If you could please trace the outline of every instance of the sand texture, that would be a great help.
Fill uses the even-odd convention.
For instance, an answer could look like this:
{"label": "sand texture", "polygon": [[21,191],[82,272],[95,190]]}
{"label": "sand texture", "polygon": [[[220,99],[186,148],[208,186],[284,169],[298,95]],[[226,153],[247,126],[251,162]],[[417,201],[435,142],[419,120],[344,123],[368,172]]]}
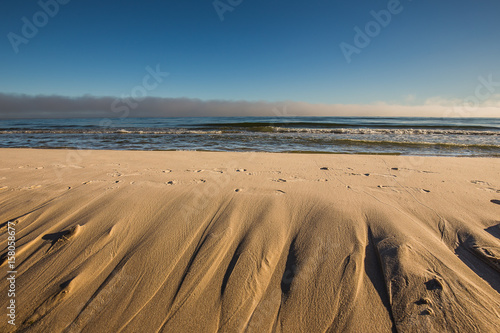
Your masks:
{"label": "sand texture", "polygon": [[6,320],[7,294],[7,225],[10,220],[16,227],[16,327],[19,332],[410,332],[498,332],[500,327],[500,159],[300,154],[44,150],[0,149],[0,234],[1,256],[0,304],[1,308],[0,333],[15,330]]}

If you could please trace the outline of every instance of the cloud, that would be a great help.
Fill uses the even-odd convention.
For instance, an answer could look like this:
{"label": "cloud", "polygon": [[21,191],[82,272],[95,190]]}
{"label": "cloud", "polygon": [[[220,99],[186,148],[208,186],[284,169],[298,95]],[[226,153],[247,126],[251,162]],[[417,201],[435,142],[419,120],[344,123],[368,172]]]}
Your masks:
{"label": "cloud", "polygon": [[464,101],[460,99],[452,98],[447,98],[439,96],[429,98],[425,101],[425,105],[436,105],[450,107],[454,107],[459,106],[459,105],[464,103]]}
{"label": "cloud", "polygon": [[500,94],[497,94],[493,95],[488,99],[484,101],[483,105],[491,107],[500,107]]}
{"label": "cloud", "polygon": [[500,117],[500,106],[498,99],[473,108],[443,100],[427,100],[424,105],[405,105],[389,104],[382,102],[368,105],[326,104],[315,104],[292,101],[274,102],[258,101],[254,102],[244,101],[210,100],[206,101],[188,98],[170,98],[148,97],[137,100],[131,99],[125,100],[114,97],[99,97],[87,95],[79,97],[9,94],[0,93],[0,119],[30,118],[83,118],[148,117],[177,117],[232,116],[368,116],[384,116],[392,117],[399,116],[444,117],[450,116],[463,117]]}
{"label": "cloud", "polygon": [[404,97],[404,101],[407,103],[414,103],[417,99],[416,95],[414,94],[409,94]]}
{"label": "cloud", "polygon": [[471,96],[465,99],[447,98],[438,96],[427,99],[425,102],[426,105],[437,105],[455,107],[462,107],[477,104],[478,107],[500,107],[500,94],[493,94],[483,99]]}

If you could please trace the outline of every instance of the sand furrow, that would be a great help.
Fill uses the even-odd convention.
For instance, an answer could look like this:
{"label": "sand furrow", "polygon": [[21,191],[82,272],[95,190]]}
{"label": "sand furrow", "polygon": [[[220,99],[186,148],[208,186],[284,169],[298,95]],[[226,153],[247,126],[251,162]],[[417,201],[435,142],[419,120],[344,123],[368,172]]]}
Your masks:
{"label": "sand furrow", "polygon": [[[80,162],[82,169],[66,168],[57,185],[0,193],[0,222],[22,215],[16,225],[16,296],[18,329],[23,332],[336,332],[422,332],[465,331],[496,332],[500,322],[500,227],[500,208],[491,192],[476,190],[469,180],[477,178],[494,185],[500,164],[494,159],[485,164],[477,159],[424,158],[411,177],[404,177],[404,168],[387,178],[388,167],[404,165],[403,157],[381,156],[254,154],[250,160],[247,154],[178,152],[96,152]],[[65,151],[47,151],[31,154],[39,159],[42,172],[49,172],[49,166],[65,158]],[[192,170],[237,170],[229,165],[252,172],[223,172],[203,182],[194,182]],[[14,151],[8,150],[0,168],[11,168],[28,162]],[[17,171],[20,178],[10,185],[22,188],[36,183],[37,174]],[[166,185],[165,160],[176,181],[175,186]],[[5,276],[0,281],[0,293],[6,296],[9,286]],[[4,258],[8,258],[5,229],[1,237]],[[397,178],[398,186],[409,191],[388,190]],[[6,308],[8,300],[1,296],[0,307]],[[115,182],[119,175],[127,175],[127,181]],[[3,320],[0,331],[10,332]],[[90,179],[102,180],[76,187]],[[325,172],[323,165],[336,172]],[[350,176],[353,170],[361,176]]]}

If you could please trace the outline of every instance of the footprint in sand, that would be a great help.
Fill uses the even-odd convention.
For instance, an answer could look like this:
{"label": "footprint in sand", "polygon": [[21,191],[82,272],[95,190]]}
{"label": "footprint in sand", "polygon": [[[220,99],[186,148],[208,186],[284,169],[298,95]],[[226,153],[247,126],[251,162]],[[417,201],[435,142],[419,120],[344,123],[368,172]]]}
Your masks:
{"label": "footprint in sand", "polygon": [[435,312],[430,308],[424,310],[419,314],[422,315],[431,315]]}
{"label": "footprint in sand", "polygon": [[[432,315],[434,314],[434,310],[432,308],[433,305],[431,299],[427,297],[423,297],[414,302],[415,306],[416,304],[421,309],[419,313],[421,315]],[[436,278],[434,278],[424,282],[425,286],[428,291],[438,291],[438,292],[443,290],[443,284]]]}
{"label": "footprint in sand", "polygon": [[490,200],[490,202],[495,204],[500,205],[500,200],[495,199],[491,199],[493,200]]}
{"label": "footprint in sand", "polygon": [[275,193],[279,195],[285,194],[287,192],[280,190],[276,190]]}
{"label": "footprint in sand", "polygon": [[397,193],[401,193],[397,186],[390,186],[382,185],[378,185],[377,188],[385,190],[389,190]]}
{"label": "footprint in sand", "polygon": [[430,304],[431,303],[430,299],[426,298],[423,298],[419,299],[419,300],[415,302],[415,304],[420,305]]}
{"label": "footprint in sand", "polygon": [[438,279],[434,278],[424,283],[426,286],[427,290],[441,290],[443,289],[443,285],[442,284]]}
{"label": "footprint in sand", "polygon": [[42,185],[30,185],[32,186],[22,188],[22,189],[31,190],[36,189],[42,187]]}
{"label": "footprint in sand", "polygon": [[434,313],[434,311],[430,307],[432,304],[430,299],[424,297],[415,302],[413,302],[417,305],[425,306],[425,307],[420,313],[420,315],[433,315]]}
{"label": "footprint in sand", "polygon": [[469,182],[473,184],[480,185],[490,186],[492,185],[487,182],[479,180],[472,180]]}
{"label": "footprint in sand", "polygon": [[471,180],[470,183],[477,185],[478,185],[482,186],[477,188],[483,190],[490,192],[499,193],[500,193],[500,190],[495,188],[493,188],[491,184],[487,182],[479,180]]}
{"label": "footprint in sand", "polygon": [[44,240],[51,241],[51,245],[47,251],[47,253],[49,253],[58,249],[62,246],[68,241],[74,237],[79,234],[82,228],[79,224],[77,224],[69,229],[60,232],[49,234],[44,235],[42,238]]}

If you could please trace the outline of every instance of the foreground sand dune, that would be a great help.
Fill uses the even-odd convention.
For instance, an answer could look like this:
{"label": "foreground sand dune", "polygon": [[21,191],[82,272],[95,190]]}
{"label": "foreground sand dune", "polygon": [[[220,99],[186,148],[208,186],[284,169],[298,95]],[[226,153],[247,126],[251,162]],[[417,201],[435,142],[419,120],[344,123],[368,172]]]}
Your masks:
{"label": "foreground sand dune", "polygon": [[362,332],[499,332],[500,316],[500,159],[241,153],[75,151],[2,149],[0,165],[1,280],[0,285],[2,316],[0,332],[14,331],[5,318],[7,304],[7,221],[16,223],[16,327],[19,331],[40,332],[319,332],[331,331]]}

